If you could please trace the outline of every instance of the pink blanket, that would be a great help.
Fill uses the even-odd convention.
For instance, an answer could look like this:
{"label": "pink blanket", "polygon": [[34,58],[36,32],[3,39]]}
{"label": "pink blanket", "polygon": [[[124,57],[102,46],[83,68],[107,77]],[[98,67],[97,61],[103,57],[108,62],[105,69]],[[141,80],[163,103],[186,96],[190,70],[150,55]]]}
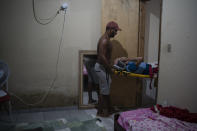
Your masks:
{"label": "pink blanket", "polygon": [[185,122],[174,118],[170,118],[157,114],[150,110],[150,108],[142,108],[144,109],[139,109],[131,111],[123,112],[120,115],[118,122],[122,127],[128,131],[197,131],[197,124],[193,123]]}

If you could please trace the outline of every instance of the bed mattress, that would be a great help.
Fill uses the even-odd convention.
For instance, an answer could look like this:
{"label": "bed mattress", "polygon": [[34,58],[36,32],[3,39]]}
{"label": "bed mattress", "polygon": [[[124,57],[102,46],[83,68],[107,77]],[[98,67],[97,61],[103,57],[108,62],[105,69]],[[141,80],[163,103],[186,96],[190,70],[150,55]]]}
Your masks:
{"label": "bed mattress", "polygon": [[179,120],[175,118],[169,118],[158,114],[153,112],[150,108],[141,108],[143,109],[139,109],[130,111],[122,112],[119,117],[118,119],[118,123],[127,131],[197,131],[197,124],[195,123],[191,123]]}

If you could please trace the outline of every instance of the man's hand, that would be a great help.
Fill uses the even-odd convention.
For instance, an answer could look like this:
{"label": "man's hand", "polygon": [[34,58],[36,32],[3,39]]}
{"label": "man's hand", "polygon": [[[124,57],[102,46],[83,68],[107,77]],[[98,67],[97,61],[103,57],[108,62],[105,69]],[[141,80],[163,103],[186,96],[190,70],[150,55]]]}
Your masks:
{"label": "man's hand", "polygon": [[112,68],[111,67],[107,67],[107,72],[110,74],[112,74]]}
{"label": "man's hand", "polygon": [[115,73],[115,69],[113,67],[111,70],[111,74],[114,74]]}

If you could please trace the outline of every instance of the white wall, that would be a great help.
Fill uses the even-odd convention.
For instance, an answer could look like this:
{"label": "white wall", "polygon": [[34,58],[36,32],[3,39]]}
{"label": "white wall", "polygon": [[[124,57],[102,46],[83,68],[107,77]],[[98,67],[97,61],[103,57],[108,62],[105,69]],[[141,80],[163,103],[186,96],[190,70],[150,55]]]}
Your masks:
{"label": "white wall", "polygon": [[[0,0],[0,18],[1,16],[0,25],[0,59],[6,61],[9,65],[11,72],[9,83],[9,87],[10,91],[20,96],[28,102],[36,102],[49,88],[55,75],[55,68],[58,52],[58,46],[60,41],[61,31],[63,24],[63,12],[60,13],[52,23],[44,26],[37,24],[33,17],[32,4],[32,0],[19,0],[15,1],[11,0]],[[97,42],[101,34],[101,1],[99,0],[41,0],[43,1],[35,0],[36,13],[39,17],[46,18],[54,14],[63,2],[67,2],[69,6],[65,19],[65,25],[62,44],[60,50],[60,60],[58,66],[58,78],[53,88],[52,88],[48,98],[45,102],[46,107],[47,106],[69,105],[77,102],[78,90],[78,50],[96,50]]]}
{"label": "white wall", "polygon": [[[168,104],[177,106],[183,108],[187,108],[193,112],[197,112],[197,104],[196,100],[197,88],[197,69],[196,71],[197,63],[196,59],[197,55],[196,53],[197,47],[197,25],[196,27],[197,19],[196,11],[197,0],[163,0],[162,24],[161,37],[161,50],[160,63],[159,82],[158,99],[158,103],[162,104],[166,100]],[[172,44],[172,52],[167,52],[167,44]]]}
{"label": "white wall", "polygon": [[160,4],[161,0],[150,0],[152,1],[146,2],[145,7],[145,35],[144,58],[146,62],[153,62],[158,61],[158,53],[159,39],[159,35],[160,17]]}

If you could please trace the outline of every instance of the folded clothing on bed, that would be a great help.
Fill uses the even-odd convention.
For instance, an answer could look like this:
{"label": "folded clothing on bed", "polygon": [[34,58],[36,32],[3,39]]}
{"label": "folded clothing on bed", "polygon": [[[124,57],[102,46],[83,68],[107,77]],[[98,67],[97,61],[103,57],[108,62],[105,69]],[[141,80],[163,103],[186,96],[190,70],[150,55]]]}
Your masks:
{"label": "folded clothing on bed", "polygon": [[119,117],[118,120],[118,122],[125,130],[130,131],[169,131],[179,130],[190,131],[197,131],[197,124],[193,123],[185,122],[174,118],[170,118],[157,114],[159,113],[155,113],[149,108],[142,108],[144,109],[139,109],[131,111],[122,112]]}

